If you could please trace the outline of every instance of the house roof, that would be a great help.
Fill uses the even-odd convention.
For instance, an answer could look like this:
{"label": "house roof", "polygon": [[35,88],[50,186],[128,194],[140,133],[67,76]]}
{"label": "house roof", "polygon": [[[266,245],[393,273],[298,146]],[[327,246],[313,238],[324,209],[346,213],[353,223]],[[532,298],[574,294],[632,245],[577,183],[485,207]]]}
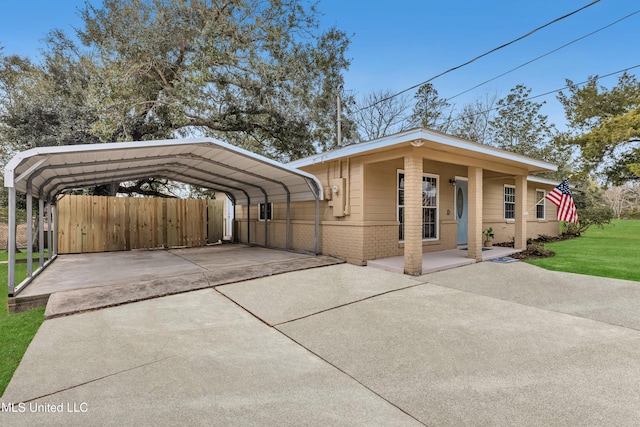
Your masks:
{"label": "house roof", "polygon": [[392,135],[369,141],[350,145],[340,148],[301,159],[288,163],[288,166],[298,168],[337,159],[361,155],[380,150],[396,148],[409,144],[416,146],[427,146],[434,149],[451,152],[457,152],[472,157],[483,159],[489,159],[499,163],[507,164],[527,169],[529,173],[549,171],[556,171],[558,167],[549,163],[485,145],[466,140],[432,130],[417,128]]}
{"label": "house roof", "polygon": [[238,204],[262,202],[267,197],[269,201],[286,202],[289,195],[291,201],[315,200],[322,197],[322,188],[317,178],[310,174],[220,141],[209,138],[76,145],[36,148],[21,152],[11,159],[5,168],[5,187],[14,187],[18,191],[52,202],[64,189],[82,188],[150,177],[162,177],[228,194]]}

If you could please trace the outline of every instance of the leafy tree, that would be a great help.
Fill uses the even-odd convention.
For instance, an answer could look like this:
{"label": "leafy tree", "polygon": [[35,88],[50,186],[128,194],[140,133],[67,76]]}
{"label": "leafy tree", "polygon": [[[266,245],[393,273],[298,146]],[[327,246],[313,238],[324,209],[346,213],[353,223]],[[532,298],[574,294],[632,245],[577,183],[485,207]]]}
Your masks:
{"label": "leafy tree", "polygon": [[572,191],[575,205],[578,213],[579,223],[564,223],[564,233],[578,236],[585,232],[589,227],[594,226],[602,228],[605,224],[609,224],[613,216],[613,210],[605,198],[603,191],[592,177],[588,177],[585,179],[574,180],[575,189]]}
{"label": "leafy tree", "polygon": [[493,146],[516,153],[544,160],[557,160],[556,151],[553,142],[555,126],[548,123],[548,117],[539,113],[543,103],[537,103],[527,99],[532,90],[522,85],[517,85],[506,97],[499,100],[496,105],[498,109],[495,117],[489,123]]}
{"label": "leafy tree", "polygon": [[427,129],[431,129],[443,132],[448,132],[452,119],[452,113],[451,104],[439,96],[438,92],[432,84],[426,83],[419,88],[415,96],[416,102],[413,109],[412,122],[416,125]]}
{"label": "leafy tree", "polygon": [[12,152],[40,146],[61,145],[98,142],[98,138],[91,134],[91,127],[96,118],[94,112],[88,105],[87,93],[92,67],[92,62],[75,51],[72,43],[59,32],[53,32],[47,41],[47,48],[43,53],[43,60],[41,64],[34,64],[29,59],[16,56],[0,57],[0,135],[0,139],[6,142],[4,148],[8,157]]}
{"label": "leafy tree", "polygon": [[567,141],[581,150],[584,173],[595,172],[604,174],[608,181],[618,184],[634,179],[640,179],[640,117],[640,84],[635,77],[624,73],[613,88],[609,89],[603,86],[598,86],[598,76],[590,77],[588,83],[581,87],[567,79],[568,93],[559,92],[558,99],[563,105],[571,130],[571,134]]}
{"label": "leafy tree", "polygon": [[89,94],[99,115],[92,132],[104,141],[142,140],[168,137],[176,132],[183,135],[195,133],[211,135],[277,158],[297,158],[333,146],[335,138],[335,90],[343,81],[342,72],[350,63],[344,56],[349,41],[344,33],[334,28],[322,33],[317,32],[318,21],[315,6],[305,7],[298,1],[254,0],[105,0],[100,8],[88,4],[82,13],[86,28],[79,32],[81,41],[95,52],[97,65]]}
{"label": "leafy tree", "polygon": [[409,120],[409,111],[411,107],[409,100],[404,96],[396,96],[389,90],[380,90],[369,93],[356,102],[355,111],[352,115],[353,120],[357,127],[358,134],[367,140],[371,140],[402,131],[410,128],[411,124]]}

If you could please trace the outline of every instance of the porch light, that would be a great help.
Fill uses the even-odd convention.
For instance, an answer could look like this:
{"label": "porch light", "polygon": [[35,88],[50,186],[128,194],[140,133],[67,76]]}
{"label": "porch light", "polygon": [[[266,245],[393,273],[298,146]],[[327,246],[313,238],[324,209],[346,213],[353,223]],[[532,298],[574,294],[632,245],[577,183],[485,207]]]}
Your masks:
{"label": "porch light", "polygon": [[414,147],[422,147],[424,144],[424,142],[425,141],[417,139],[419,140],[414,140],[409,143]]}
{"label": "porch light", "polygon": [[457,185],[456,184],[456,180],[452,178],[451,180],[450,178],[448,182],[453,186]]}

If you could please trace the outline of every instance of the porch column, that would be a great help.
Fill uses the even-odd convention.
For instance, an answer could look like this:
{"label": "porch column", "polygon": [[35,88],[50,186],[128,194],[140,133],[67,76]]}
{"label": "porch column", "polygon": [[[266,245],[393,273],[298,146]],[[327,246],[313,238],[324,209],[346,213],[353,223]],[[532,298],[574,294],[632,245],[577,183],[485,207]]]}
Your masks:
{"label": "porch column", "polygon": [[482,248],[483,244],[482,240],[483,220],[483,169],[479,167],[468,167],[468,203],[469,207],[468,222],[468,257],[482,262]]}
{"label": "porch column", "polygon": [[416,276],[422,274],[422,187],[423,159],[415,151],[404,157],[404,273],[410,275]]}
{"label": "porch column", "polygon": [[515,200],[516,204],[515,209],[515,232],[514,249],[526,249],[527,229],[527,186],[527,175],[519,175],[515,177]]}

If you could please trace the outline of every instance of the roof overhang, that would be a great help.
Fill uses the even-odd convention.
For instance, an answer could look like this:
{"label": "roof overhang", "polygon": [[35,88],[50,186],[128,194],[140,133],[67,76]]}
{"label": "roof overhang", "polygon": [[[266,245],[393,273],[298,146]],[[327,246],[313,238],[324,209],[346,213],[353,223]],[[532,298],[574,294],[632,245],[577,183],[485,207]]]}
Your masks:
{"label": "roof overhang", "polygon": [[168,140],[42,147],[20,152],[11,159],[5,168],[5,187],[13,187],[18,191],[51,202],[64,190],[80,188],[139,179],[147,177],[162,177],[227,194],[238,204],[256,203],[265,201],[276,202],[317,200],[322,198],[322,186],[315,176],[224,142],[209,138]]}
{"label": "roof overhang", "polygon": [[378,151],[389,150],[404,146],[423,147],[448,152],[516,167],[520,169],[526,169],[528,173],[556,171],[558,167],[546,162],[503,150],[459,138],[439,132],[420,128],[410,130],[381,138],[351,145],[291,162],[286,165],[298,168],[338,159],[363,155]]}

